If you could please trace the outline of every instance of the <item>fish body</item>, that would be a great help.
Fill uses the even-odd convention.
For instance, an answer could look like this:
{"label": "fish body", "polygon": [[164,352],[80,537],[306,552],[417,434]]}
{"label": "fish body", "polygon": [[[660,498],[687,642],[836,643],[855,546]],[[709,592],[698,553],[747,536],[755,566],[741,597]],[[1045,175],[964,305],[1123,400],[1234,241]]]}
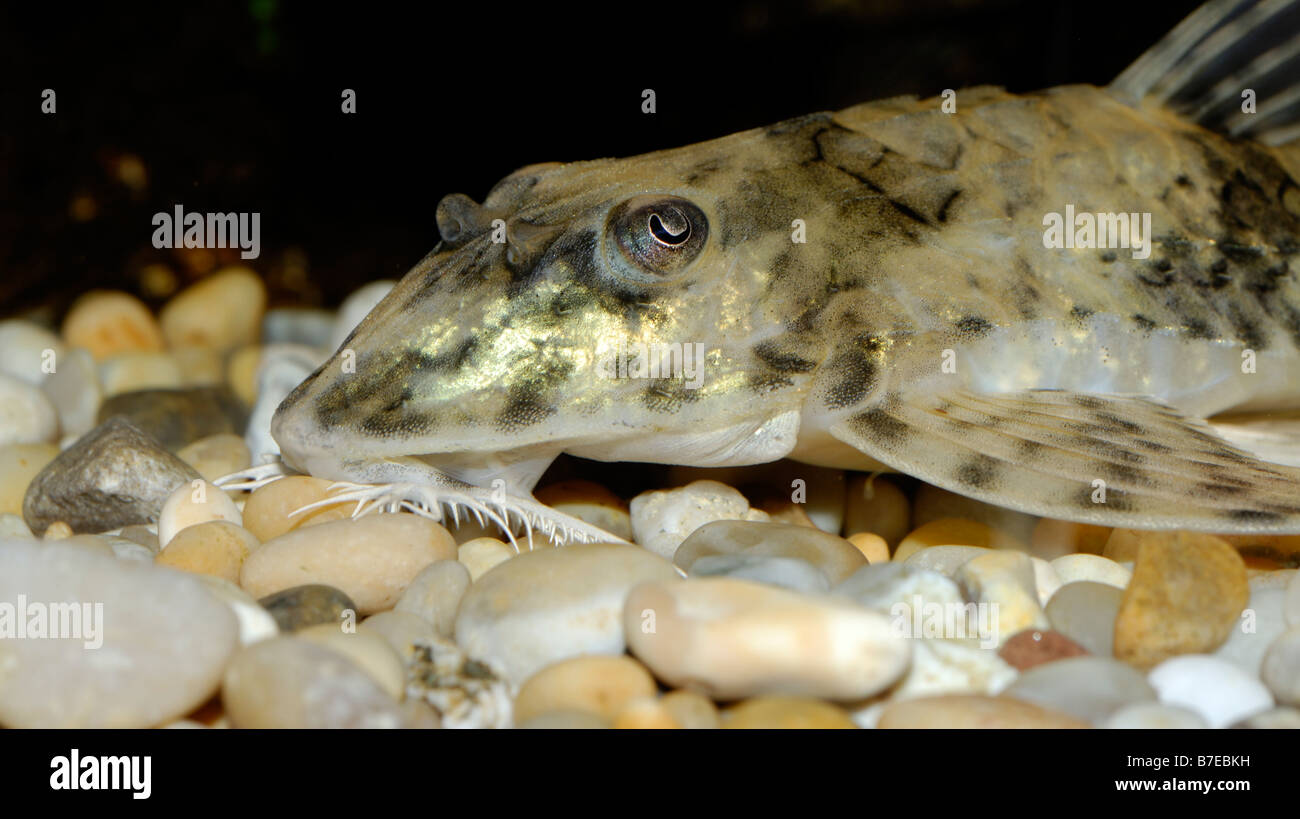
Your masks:
{"label": "fish body", "polygon": [[1263,462],[1204,422],[1217,414],[1300,409],[1300,288],[1294,269],[1300,244],[1300,149],[1220,136],[1150,97],[1125,100],[1116,88],[1066,86],[1020,96],[984,86],[929,100],[898,98],[807,116],[685,147],[630,158],[529,166],[505,178],[480,204],[454,194],[438,206],[441,241],[366,318],[327,363],[283,401],[272,426],[286,464],[317,476],[361,483],[428,484],[473,497],[497,481],[522,499],[555,455],[710,466],[760,463],[783,458],[846,468],[894,468],[963,494],[1036,514],[1116,525],[1243,531],[1300,531],[1296,470]]}

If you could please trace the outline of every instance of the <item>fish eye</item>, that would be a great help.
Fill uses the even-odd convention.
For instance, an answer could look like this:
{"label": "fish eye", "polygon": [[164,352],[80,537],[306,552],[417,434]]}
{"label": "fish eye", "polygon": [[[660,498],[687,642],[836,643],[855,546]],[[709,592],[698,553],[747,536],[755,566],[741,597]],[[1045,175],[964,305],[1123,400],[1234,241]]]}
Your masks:
{"label": "fish eye", "polygon": [[708,221],[701,209],[689,201],[679,197],[658,195],[636,197],[619,205],[611,212],[606,232],[621,257],[633,266],[636,277],[651,281],[675,274],[684,269],[701,254],[708,236]]}

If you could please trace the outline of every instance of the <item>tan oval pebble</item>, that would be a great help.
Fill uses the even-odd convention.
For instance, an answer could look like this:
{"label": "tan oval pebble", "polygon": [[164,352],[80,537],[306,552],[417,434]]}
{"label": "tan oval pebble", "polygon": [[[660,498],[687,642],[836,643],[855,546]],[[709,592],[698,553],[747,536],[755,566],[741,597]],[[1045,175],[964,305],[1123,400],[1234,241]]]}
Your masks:
{"label": "tan oval pebble", "polygon": [[307,514],[293,515],[297,510],[328,497],[328,491],[333,482],[306,476],[291,476],[274,481],[253,491],[246,500],[242,513],[245,527],[264,543],[301,526],[314,517],[330,511],[331,507],[315,510]]}
{"label": "tan oval pebble", "polygon": [[86,349],[98,360],[126,352],[155,352],[163,349],[163,339],[160,327],[145,304],[130,294],[118,291],[92,291],[80,297],[73,305],[62,324],[62,336],[68,344]]}
{"label": "tan oval pebble", "polygon": [[565,710],[590,711],[609,721],[613,720],[626,704],[639,698],[653,698],[657,692],[654,679],[642,664],[627,656],[583,656],[560,661],[540,670],[521,685],[514,703],[515,722],[525,722],[535,716],[552,711]]}
{"label": "tan oval pebble", "polygon": [[913,530],[901,541],[893,556],[894,561],[904,561],[920,550],[929,547],[954,545],[1025,551],[1024,547],[1013,538],[994,529],[983,523],[959,518],[947,518],[930,522]]}
{"label": "tan oval pebble", "polygon": [[607,729],[611,727],[608,721],[596,714],[590,712],[566,710],[567,711],[555,711],[537,715],[526,721],[516,723],[516,728],[523,729],[562,730],[580,730]]}
{"label": "tan oval pebble", "polygon": [[683,729],[715,729],[720,727],[721,719],[716,705],[709,699],[695,692],[687,690],[676,690],[664,694],[660,699],[661,704]]}
{"label": "tan oval pebble", "polygon": [[1033,554],[1048,560],[1067,555],[1079,553],[1101,555],[1112,531],[1111,527],[1107,527],[1049,518],[1041,518],[1035,525],[1030,537],[1030,549]]}
{"label": "tan oval pebble", "polygon": [[241,436],[224,433],[203,438],[193,442],[177,452],[178,457],[190,465],[206,480],[213,481],[219,478],[244,469],[251,465],[251,455],[246,444]]}
{"label": "tan oval pebble", "polygon": [[670,730],[682,728],[667,708],[656,697],[641,697],[626,703],[614,719],[612,726],[615,729]]}
{"label": "tan oval pebble", "polygon": [[455,543],[443,527],[421,516],[403,514],[374,514],[355,519],[330,522],[288,532],[262,545],[243,564],[240,586],[258,599],[281,590],[307,584],[324,584],[340,589],[354,601],[362,615],[392,608],[419,571],[436,560],[454,559]]}
{"label": "tan oval pebble", "polygon": [[368,674],[340,653],[309,641],[283,636],[249,645],[237,654],[226,670],[222,686],[222,701],[232,726],[239,728],[398,728],[404,724],[404,713],[397,702]]}
{"label": "tan oval pebble", "polygon": [[55,521],[48,526],[42,536],[43,540],[48,541],[61,540],[69,538],[73,536],[73,531],[70,525],[63,521]]}
{"label": "tan oval pebble", "polygon": [[251,407],[257,404],[258,391],[257,384],[257,374],[262,358],[262,348],[258,345],[246,345],[233,352],[227,360],[225,372],[225,379],[230,388],[245,405]]}
{"label": "tan oval pebble", "polygon": [[[407,611],[391,610],[376,613],[363,620],[359,626],[359,630],[370,631],[380,636],[408,663],[415,654],[417,643],[428,641],[436,635],[434,627],[426,620]],[[455,561],[440,561],[453,564]]]}
{"label": "tan oval pebble", "polygon": [[223,384],[225,376],[224,362],[220,353],[209,347],[187,345],[170,349],[170,353],[180,369],[182,384],[186,386],[217,386]]}
{"label": "tan oval pebble", "polygon": [[725,712],[721,727],[727,729],[857,729],[856,725],[846,711],[827,702],[811,699],[772,696],[751,699],[730,708]]}
{"label": "tan oval pebble", "polygon": [[10,514],[21,515],[24,497],[31,481],[59,452],[59,446],[49,443],[17,444],[0,445],[0,514]]}
{"label": "tan oval pebble", "polygon": [[869,531],[879,534],[893,549],[911,529],[911,507],[906,495],[892,481],[879,477],[861,476],[849,481],[846,491],[844,530],[850,532]]}
{"label": "tan oval pebble", "polygon": [[533,494],[537,500],[559,511],[605,530],[619,538],[631,541],[632,531],[628,504],[604,486],[585,480],[568,480],[540,488]]}
{"label": "tan oval pebble", "polygon": [[266,308],[266,291],[261,279],[246,267],[230,267],[219,271],[185,289],[170,300],[160,311],[160,322],[164,338],[170,346],[201,346],[223,351],[258,341],[261,318]]}
{"label": "tan oval pebble", "polygon": [[1090,724],[1068,715],[1046,709],[1030,703],[1005,697],[970,695],[946,695],[895,702],[886,707],[877,724],[878,729],[1090,729]]}
{"label": "tan oval pebble", "polygon": [[169,352],[126,352],[117,354],[100,362],[98,369],[104,397],[144,390],[180,388],[184,383],[180,366]]}
{"label": "tan oval pebble", "polygon": [[437,561],[422,569],[395,604],[394,610],[418,616],[430,624],[442,637],[450,637],[454,631],[455,618],[461,601],[472,582],[470,570],[459,560]]}
{"label": "tan oval pebble", "polygon": [[158,520],[158,535],[160,544],[164,551],[176,534],[187,527],[211,521],[226,521],[242,527],[243,519],[240,510],[223,490],[206,480],[199,480],[178,486],[162,505]]}
{"label": "tan oval pebble", "polygon": [[860,532],[849,535],[846,539],[856,547],[871,564],[886,562],[890,561],[890,556],[888,544],[884,538],[877,534],[866,532]]}
{"label": "tan oval pebble", "polygon": [[198,574],[215,576],[233,584],[239,583],[241,568],[248,555],[259,546],[255,537],[245,529],[229,521],[217,520],[189,526],[177,533],[156,557],[156,564]]}
{"label": "tan oval pebble", "polygon": [[392,699],[399,700],[405,697],[405,666],[402,659],[383,636],[370,630],[356,630],[348,633],[335,624],[320,624],[295,631],[295,638],[306,640],[325,647],[346,657],[369,675]]}
{"label": "tan oval pebble", "polygon": [[469,572],[473,582],[484,574],[515,555],[515,550],[496,538],[481,537],[462,544],[457,548],[457,559]]}

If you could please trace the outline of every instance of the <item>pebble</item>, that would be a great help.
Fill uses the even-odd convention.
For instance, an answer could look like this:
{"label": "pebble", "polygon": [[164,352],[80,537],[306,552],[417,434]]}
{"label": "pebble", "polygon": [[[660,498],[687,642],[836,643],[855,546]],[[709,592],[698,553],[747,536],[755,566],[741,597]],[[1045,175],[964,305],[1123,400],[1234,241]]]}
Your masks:
{"label": "pebble", "polygon": [[1273,698],[1268,689],[1257,679],[1231,663],[1210,656],[1189,654],[1170,658],[1153,667],[1146,677],[1163,704],[1186,707],[1201,716],[1211,728],[1222,728],[1274,706]]}
{"label": "pebble", "polygon": [[1095,725],[1101,724],[1120,708],[1136,703],[1156,700],[1156,692],[1141,672],[1113,659],[1095,656],[1079,656],[1039,665],[1024,672],[1001,694],[1062,712]]}
{"label": "pebble", "polygon": [[416,654],[418,643],[432,639],[436,634],[432,625],[421,617],[406,611],[391,610],[371,615],[361,622],[358,630],[371,632],[385,639],[405,662],[410,662]]}
{"label": "pebble", "polygon": [[55,444],[37,443],[35,444],[11,444],[0,446],[0,514],[21,514],[24,498],[28,487],[33,478],[59,453],[59,449]]}
{"label": "pebble", "polygon": [[406,668],[403,660],[383,636],[369,630],[346,631],[337,624],[326,623],[307,627],[295,632],[295,637],[329,649],[348,659],[364,672],[387,694],[395,700],[402,700],[405,695]]}
{"label": "pebble", "polygon": [[507,680],[517,685],[545,666],[562,659],[585,654],[621,654],[625,648],[623,621],[624,602],[631,588],[642,581],[677,579],[678,574],[669,562],[641,548],[620,544],[575,544],[561,548],[534,551],[518,555],[482,577],[469,588],[461,602],[456,618],[455,641],[473,658],[499,666]]}
{"label": "pebble", "polygon": [[225,381],[234,393],[245,406],[252,407],[258,404],[257,375],[262,359],[262,347],[258,345],[246,345],[231,353],[226,361],[225,374]]}
{"label": "pebble", "polygon": [[156,526],[135,524],[123,527],[119,531],[120,536],[140,544],[156,555],[160,548],[156,532]]}
{"label": "pebble", "polygon": [[155,562],[155,553],[139,543],[125,538],[105,534],[99,536],[108,542],[114,557],[125,560],[132,560],[149,563]]}
{"label": "pebble", "polygon": [[150,390],[171,390],[181,388],[184,384],[181,367],[174,357],[168,352],[123,352],[101,361],[98,366],[98,376],[105,398],[132,392]]}
{"label": "pebble", "polygon": [[245,267],[230,267],[221,270],[183,290],[162,307],[159,318],[163,336],[170,346],[202,346],[221,351],[257,341],[267,298],[264,284],[258,275]]}
{"label": "pebble", "polygon": [[580,711],[558,711],[536,716],[529,720],[516,724],[517,729],[563,730],[582,730],[607,729],[612,728],[608,721],[593,713]]}
{"label": "pebble", "polygon": [[247,446],[241,436],[229,433],[225,433],[203,438],[186,445],[177,452],[179,458],[189,464],[206,480],[213,481],[219,478],[247,468],[251,465],[251,456]]}
{"label": "pebble", "polygon": [[1248,570],[1249,579],[1248,583],[1252,591],[1267,589],[1273,589],[1285,591],[1300,571],[1293,569],[1281,569],[1277,570],[1252,572]]}
{"label": "pebble", "polygon": [[0,359],[0,374],[9,376],[34,386],[40,387],[48,380],[51,364],[56,369],[68,351],[58,336],[41,326],[30,321],[11,319],[0,321],[0,349],[5,353]]}
{"label": "pebble", "polygon": [[123,416],[166,448],[174,452],[197,440],[222,433],[242,434],[247,420],[246,412],[233,393],[224,387],[191,387],[181,389],[141,390],[110,396],[100,407],[98,417],[100,423],[113,416]]}
{"label": "pebble", "polygon": [[766,696],[753,698],[727,709],[723,717],[721,728],[728,729],[856,729],[857,725],[843,709],[820,700],[786,696]]}
{"label": "pebble", "polygon": [[222,353],[207,347],[195,346],[183,346],[170,349],[171,355],[180,369],[182,386],[191,387],[223,385],[225,379],[225,370]]}
{"label": "pebble", "polygon": [[283,307],[269,310],[263,315],[260,336],[266,344],[281,343],[290,343],[322,348],[337,349],[338,344],[332,343],[333,329],[336,315],[331,311],[321,308],[301,307]]}
{"label": "pebble", "polygon": [[656,698],[648,696],[635,699],[627,702],[614,718],[612,726],[615,729],[669,730],[682,728],[668,709]]}
{"label": "pebble", "polygon": [[1118,710],[1103,722],[1099,727],[1109,729],[1167,730],[1171,729],[1204,729],[1208,727],[1204,719],[1197,713],[1188,709],[1156,702],[1146,702],[1127,706]]}
{"label": "pebble", "polygon": [[1284,604],[1284,617],[1289,626],[1300,626],[1300,573],[1297,573],[1291,580],[1286,590],[1286,596]]}
{"label": "pebble", "polygon": [[160,511],[157,524],[159,542],[164,551],[175,536],[187,527],[212,521],[226,521],[242,527],[242,513],[226,493],[218,487],[203,479],[197,479],[174,489],[164,502]]}
{"label": "pebble", "polygon": [[472,581],[476,581],[484,574],[517,554],[514,549],[502,541],[495,538],[482,537],[473,539],[457,546],[456,559],[469,571]]}
{"label": "pebble", "polygon": [[232,582],[210,575],[196,575],[208,592],[227,606],[235,616],[238,624],[240,645],[247,645],[277,636],[280,631],[275,619],[268,610]]}
{"label": "pebble", "polygon": [[681,728],[689,730],[702,729],[715,729],[720,727],[721,719],[718,709],[711,700],[695,692],[686,690],[676,690],[664,694],[659,701]]}
{"label": "pebble", "polygon": [[42,388],[57,411],[62,435],[67,436],[81,436],[95,426],[104,395],[98,376],[98,368],[89,352],[79,348],[71,348],[59,357],[56,370],[49,375]]}
{"label": "pebble", "polygon": [[586,656],[562,660],[547,666],[531,676],[521,685],[514,701],[514,719],[522,723],[543,713],[560,710],[588,711],[612,722],[628,703],[641,698],[654,698],[657,692],[655,681],[646,668],[634,659],[624,656]]}
{"label": "pebble", "polygon": [[1050,562],[1036,556],[1031,556],[1037,596],[1041,607],[1045,606],[1052,596],[1063,584],[1061,579]]}
{"label": "pebble", "polygon": [[62,335],[67,344],[85,349],[98,361],[123,352],[154,352],[162,350],[164,345],[161,329],[147,306],[133,295],[118,291],[92,291],[76,299],[62,324]]}
{"label": "pebble", "polygon": [[1115,623],[1123,598],[1123,591],[1109,584],[1086,581],[1077,581],[1063,586],[1048,602],[1045,611],[1052,628],[1080,645],[1092,654],[1103,657],[1112,657]]}
{"label": "pebble", "polygon": [[1000,649],[999,656],[1010,665],[1020,671],[1024,671],[1039,665],[1088,653],[1086,649],[1065,635],[1055,631],[1030,629],[1014,634]]}
{"label": "pebble", "polygon": [[1255,676],[1259,675],[1264,657],[1270,645],[1287,630],[1284,614],[1285,590],[1276,588],[1252,589],[1247,605],[1226,640],[1213,654],[1217,657],[1236,664],[1244,671]]}
{"label": "pebble", "polygon": [[1300,709],[1285,707],[1277,707],[1250,716],[1233,724],[1230,728],[1239,729],[1300,729]]}
{"label": "pebble", "polygon": [[247,498],[242,511],[244,526],[264,543],[301,527],[337,520],[350,519],[352,505],[340,504],[322,507],[305,514],[293,515],[296,511],[310,504],[326,499],[332,482],[307,476],[290,476],[274,481],[255,490]]}
{"label": "pebble", "polygon": [[360,518],[330,522],[291,531],[264,543],[249,556],[242,566],[240,586],[260,598],[277,591],[305,584],[327,584],[341,590],[357,603],[357,611],[363,615],[392,608],[421,569],[435,561],[455,558],[455,543],[445,529],[427,518],[413,514],[371,514]]}
{"label": "pebble", "polygon": [[1034,575],[1034,564],[1028,554],[1012,551],[990,551],[966,562],[957,571],[954,578],[970,601],[990,607],[995,614],[995,627],[999,642],[1003,643],[1016,633],[1025,629],[1048,629],[1050,624],[1039,602]]}
{"label": "pebble", "polygon": [[911,510],[909,501],[902,491],[892,482],[882,477],[863,475],[849,481],[845,496],[844,531],[855,532],[866,531],[875,533],[884,539],[891,548],[895,548],[911,529]]}
{"label": "pebble", "polygon": [[50,538],[47,533],[46,541],[48,549],[73,549],[107,557],[117,558],[111,545],[106,539],[96,535],[75,535],[64,537]]}
{"label": "pebble", "polygon": [[868,562],[859,550],[846,540],[812,528],[780,523],[724,520],[705,524],[690,534],[677,550],[673,558],[674,565],[690,573],[696,560],[709,555],[743,555],[783,557],[803,560],[820,570],[832,584],[839,583]]}
{"label": "pebble", "polygon": [[259,546],[255,538],[246,530],[234,523],[223,520],[212,520],[187,527],[176,534],[158,554],[156,560],[157,564],[184,571],[217,577],[234,584],[239,582],[241,568],[248,555]]}
{"label": "pebble", "polygon": [[455,618],[461,602],[473,581],[470,570],[458,559],[436,561],[423,568],[415,577],[394,606],[394,610],[418,616],[432,626],[439,635],[449,639],[454,632]]}
{"label": "pebble", "polygon": [[533,492],[536,500],[566,514],[609,532],[622,540],[631,541],[633,536],[628,505],[620,498],[601,485],[585,480],[569,480],[543,487]]}
{"label": "pebble", "polygon": [[104,422],[54,458],[30,483],[23,505],[24,518],[33,531],[43,531],[55,521],[63,521],[79,532],[105,531],[129,525],[156,521],[164,501],[176,487],[199,478],[197,473],[128,421],[116,418]]}
{"label": "pebble", "polygon": [[723,520],[765,521],[767,514],[751,508],[744,495],[731,487],[715,481],[699,480],[680,488],[641,493],[630,502],[631,525],[636,543],[648,550],[668,560],[673,560],[678,547],[697,529],[708,523]]}
{"label": "pebble", "polygon": [[1063,584],[1067,584],[1078,581],[1089,581],[1103,583],[1123,589],[1127,587],[1132,575],[1131,571],[1112,560],[1098,555],[1081,553],[1062,556],[1051,561],[1051,565]]}
{"label": "pebble", "polygon": [[23,539],[35,539],[35,536],[20,515],[7,513],[0,515],[0,539],[18,538]]}
{"label": "pebble", "polygon": [[1112,530],[1108,527],[1049,518],[1041,518],[1035,525],[1029,537],[1030,551],[1035,555],[1050,561],[1068,555],[1082,553],[1101,555]]}
{"label": "pebble", "polygon": [[876,726],[883,729],[1080,729],[1092,727],[1088,723],[1064,713],[1007,697],[980,695],[944,695],[893,702],[885,709]]}
{"label": "pebble", "polygon": [[892,563],[869,565],[858,570],[843,582],[834,587],[834,594],[852,600],[859,605],[885,612],[893,612],[896,605],[907,606],[906,615],[910,617],[910,610],[916,606],[931,603],[946,607],[961,606],[965,602],[956,583],[938,572],[890,562]]}
{"label": "pebble", "polygon": [[830,582],[824,573],[807,561],[794,558],[742,553],[709,555],[693,560],[689,574],[698,577],[727,577],[767,584],[807,594],[821,594],[830,590]]}
{"label": "pebble", "polygon": [[1294,627],[1273,641],[1263,659],[1260,671],[1260,677],[1279,704],[1291,706],[1300,706],[1300,627]]}
{"label": "pebble", "polygon": [[955,546],[931,546],[915,552],[904,561],[899,561],[896,554],[893,562],[898,562],[911,568],[931,570],[950,577],[955,575],[958,569],[968,561],[989,551],[982,547],[953,545]]}
{"label": "pebble", "polygon": [[233,728],[261,728],[400,728],[404,723],[403,712],[396,701],[368,674],[351,660],[334,650],[306,640],[283,636],[257,642],[242,649],[227,668],[222,686],[222,703]]}
{"label": "pebble", "polygon": [[266,455],[279,455],[279,447],[270,433],[271,424],[275,411],[283,400],[319,366],[327,359],[329,353],[303,345],[275,344],[260,348],[255,376],[256,402],[249,412],[245,432],[245,439],[255,463],[260,463]]}
{"label": "pebble", "polygon": [[237,646],[236,618],[194,578],[132,561],[122,561],[78,549],[41,546],[28,541],[0,542],[0,600],[13,602],[24,596],[29,605],[57,601],[84,601],[103,606],[84,621],[80,639],[0,639],[0,725],[13,728],[142,728],[160,725],[184,716],[209,699],[216,690],[223,669]]}
{"label": "pebble", "polygon": [[361,287],[345,298],[336,315],[331,337],[327,346],[332,351],[338,349],[352,331],[391,290],[397,282],[391,280],[377,280]]}
{"label": "pebble", "polygon": [[956,518],[947,518],[930,522],[910,532],[900,543],[893,556],[894,561],[903,561],[925,548],[939,546],[969,546],[989,549],[1027,551],[1019,542],[979,522]]}
{"label": "pebble", "polygon": [[339,589],[321,584],[309,584],[287,589],[265,596],[257,601],[273,618],[281,631],[291,633],[310,626],[325,623],[339,625],[355,618],[357,606],[348,595]]}
{"label": "pebble", "polygon": [[1016,669],[1002,659],[994,649],[982,648],[972,641],[948,639],[916,639],[911,641],[913,646],[912,664],[903,680],[890,689],[888,701],[872,703],[855,714],[855,720],[861,727],[872,727],[877,725],[879,717],[890,703],[902,700],[946,694],[993,694],[1001,691],[1013,682],[1017,675]]}
{"label": "pebble", "polygon": [[61,520],[57,520],[50,524],[46,529],[42,537],[43,540],[48,541],[61,540],[73,537],[73,530],[67,523]]}
{"label": "pebble", "polygon": [[[1168,658],[1182,654],[1211,652],[1224,643],[1250,597],[1244,563],[1235,549],[1222,540],[1209,534],[1186,532],[1139,532],[1135,537],[1137,548],[1135,566],[1115,623],[1114,656],[1139,668],[1149,669]],[[1126,530],[1115,530],[1110,542],[1125,536]]]}
{"label": "pebble", "polygon": [[927,483],[920,483],[915,492],[912,505],[912,528],[919,528],[931,522],[944,519],[961,519],[984,524],[994,531],[1006,535],[1020,543],[1029,543],[1034,528],[1039,519],[1035,516],[997,506],[958,494]]}
{"label": "pebble", "polygon": [[57,413],[47,397],[39,388],[11,376],[0,373],[0,446],[11,444],[31,444],[53,442],[58,436],[58,418]]}
{"label": "pebble", "polygon": [[716,699],[734,699],[763,695],[791,695],[843,700],[861,699],[882,691],[902,677],[910,663],[911,645],[894,631],[888,616],[833,598],[808,596],[741,580],[710,578],[640,584],[628,594],[623,621],[629,649],[669,686],[692,689]]}
{"label": "pebble", "polygon": [[787,514],[793,519],[781,522],[802,521],[801,525],[811,525],[823,531],[838,535],[842,531],[846,488],[846,474],[844,470],[810,465],[783,458],[770,463],[739,467],[699,467],[673,466],[668,469],[665,485],[682,486],[696,480],[714,480],[739,489],[765,511],[771,506],[780,514]]}
{"label": "pebble", "polygon": [[859,550],[868,561],[873,564],[886,562],[890,560],[889,546],[883,537],[874,533],[864,532],[859,532],[847,536],[846,539]]}

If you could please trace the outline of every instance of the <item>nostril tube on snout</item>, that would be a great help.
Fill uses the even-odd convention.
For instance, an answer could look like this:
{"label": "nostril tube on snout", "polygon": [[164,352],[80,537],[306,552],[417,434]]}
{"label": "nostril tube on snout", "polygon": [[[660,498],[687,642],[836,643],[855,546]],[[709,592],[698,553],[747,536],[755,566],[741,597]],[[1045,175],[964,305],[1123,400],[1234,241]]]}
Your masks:
{"label": "nostril tube on snout", "polygon": [[450,194],[442,198],[437,207],[435,216],[439,233],[443,241],[449,244],[461,243],[474,235],[478,226],[480,206],[469,197],[463,194]]}

